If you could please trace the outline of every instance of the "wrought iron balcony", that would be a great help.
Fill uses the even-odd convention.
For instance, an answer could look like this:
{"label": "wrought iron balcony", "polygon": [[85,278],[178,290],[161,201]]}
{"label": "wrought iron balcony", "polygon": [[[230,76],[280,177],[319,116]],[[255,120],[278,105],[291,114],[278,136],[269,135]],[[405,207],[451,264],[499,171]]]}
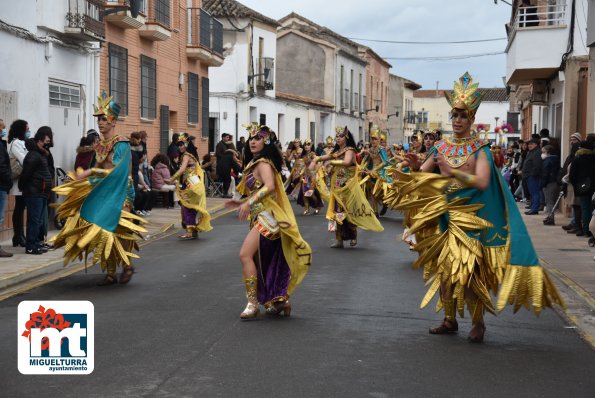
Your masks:
{"label": "wrought iron balcony", "polygon": [[187,47],[186,51],[189,58],[198,59],[209,66],[220,66],[223,62],[223,27],[221,22],[214,18],[204,10],[199,8],[188,8],[188,30]]}
{"label": "wrought iron balcony", "polygon": [[145,25],[139,29],[139,35],[144,38],[153,41],[160,41],[167,40],[171,35],[171,17],[170,0],[153,0],[152,7],[148,7],[148,14]]}
{"label": "wrought iron balcony", "polygon": [[69,10],[66,16],[66,25],[63,32],[68,36],[83,41],[105,41],[105,26],[103,21],[104,3],[102,0],[68,0],[69,6]]}
{"label": "wrought iron balcony", "polygon": [[105,21],[124,29],[140,29],[145,23],[145,16],[140,13],[137,17],[133,17],[130,10],[130,0],[114,0],[108,1],[106,5],[106,10],[104,18]]}

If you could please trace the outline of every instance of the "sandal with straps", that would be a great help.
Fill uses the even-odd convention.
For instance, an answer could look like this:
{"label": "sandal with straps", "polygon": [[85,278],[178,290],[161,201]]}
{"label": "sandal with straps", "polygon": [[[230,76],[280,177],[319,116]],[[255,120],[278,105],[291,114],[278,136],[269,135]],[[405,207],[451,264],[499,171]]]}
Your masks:
{"label": "sandal with straps", "polygon": [[432,334],[453,334],[458,332],[458,324],[456,320],[457,319],[451,320],[444,319],[442,323],[437,327],[429,329],[429,333]]}
{"label": "sandal with straps", "polygon": [[117,282],[117,280],[115,276],[113,275],[107,274],[104,279],[96,284],[98,286],[106,286],[110,285],[118,283]]}
{"label": "sandal with straps", "polygon": [[131,279],[134,272],[134,268],[132,267],[127,267],[125,268],[124,268],[120,276],[119,281],[120,284],[124,284],[128,283]]}
{"label": "sandal with straps", "polygon": [[[473,325],[471,330],[467,338],[468,341],[472,343],[482,343],[484,338],[485,331],[486,329],[485,324],[481,323],[478,323]],[[475,330],[480,329],[482,334],[478,334],[473,336],[472,335],[471,333]]]}

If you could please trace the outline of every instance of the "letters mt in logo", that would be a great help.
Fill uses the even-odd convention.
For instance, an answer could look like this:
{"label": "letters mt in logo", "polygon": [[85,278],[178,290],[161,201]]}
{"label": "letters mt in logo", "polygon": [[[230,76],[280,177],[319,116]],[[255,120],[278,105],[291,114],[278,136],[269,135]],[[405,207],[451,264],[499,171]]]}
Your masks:
{"label": "letters mt in logo", "polygon": [[24,301],[19,304],[19,371],[24,374],[88,374],[92,372],[94,364],[93,352],[94,322],[94,309],[92,303],[85,301]]}

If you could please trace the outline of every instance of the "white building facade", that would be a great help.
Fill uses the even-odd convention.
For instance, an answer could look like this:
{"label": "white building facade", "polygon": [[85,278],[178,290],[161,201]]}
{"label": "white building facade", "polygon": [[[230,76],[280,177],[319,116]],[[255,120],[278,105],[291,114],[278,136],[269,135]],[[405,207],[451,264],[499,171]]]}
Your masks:
{"label": "white building facade", "polygon": [[99,42],[103,37],[104,27],[101,18],[103,2],[95,0],[76,0],[46,1],[22,0],[3,7],[0,29],[0,58],[4,60],[0,77],[0,116],[8,126],[16,119],[25,119],[34,134],[39,127],[46,125],[51,127],[54,133],[54,146],[52,152],[56,166],[67,170],[73,169],[77,145],[87,129],[94,128],[93,105],[99,91]]}

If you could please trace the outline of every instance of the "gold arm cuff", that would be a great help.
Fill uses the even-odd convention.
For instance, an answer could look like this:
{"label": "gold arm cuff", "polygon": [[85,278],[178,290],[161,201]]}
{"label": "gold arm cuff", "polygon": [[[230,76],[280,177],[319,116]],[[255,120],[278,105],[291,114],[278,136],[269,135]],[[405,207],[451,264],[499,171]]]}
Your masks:
{"label": "gold arm cuff", "polygon": [[334,160],[330,161],[330,163],[332,166],[339,166],[343,165],[343,160]]}
{"label": "gold arm cuff", "polygon": [[110,170],[103,169],[99,168],[91,168],[91,176],[98,177],[106,177],[110,172]]}
{"label": "gold arm cuff", "polygon": [[252,195],[248,201],[249,205],[252,206],[256,203],[261,202],[264,198],[266,196],[269,194],[269,189],[265,186],[264,186],[258,190],[254,195]]}
{"label": "gold arm cuff", "polygon": [[468,187],[472,187],[476,185],[477,177],[474,175],[470,174],[454,169],[456,170],[452,170],[452,176],[461,182],[464,186]]}

